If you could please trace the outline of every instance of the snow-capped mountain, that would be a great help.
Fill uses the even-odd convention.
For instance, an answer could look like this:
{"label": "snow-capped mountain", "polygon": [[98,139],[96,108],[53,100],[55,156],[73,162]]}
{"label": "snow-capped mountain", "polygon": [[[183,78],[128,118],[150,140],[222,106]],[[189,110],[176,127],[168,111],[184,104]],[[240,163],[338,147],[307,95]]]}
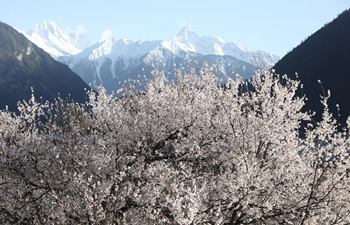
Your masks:
{"label": "snow-capped mountain", "polygon": [[179,33],[168,40],[159,41],[159,40],[152,41],[148,40],[142,40],[136,41],[123,39],[115,40],[110,32],[107,32],[102,35],[101,41],[93,46],[94,48],[88,48],[80,54],[75,56],[78,58],[89,55],[89,58],[95,60],[106,57],[114,58],[119,57],[130,58],[139,57],[148,53],[150,56],[157,57],[158,49],[164,49],[168,50],[174,54],[178,55],[183,52],[190,53],[195,53],[205,55],[216,55],[221,56],[226,55],[234,57],[258,67],[264,68],[273,66],[279,59],[279,57],[263,51],[253,51],[239,45],[234,42],[226,42],[222,39],[217,37],[201,36],[194,32],[188,27],[184,27]]}
{"label": "snow-capped mountain", "polygon": [[171,51],[176,54],[179,52],[193,52],[205,55],[228,55],[247,62],[255,66],[264,68],[273,66],[279,59],[279,57],[268,53],[263,51],[253,51],[239,45],[234,42],[226,42],[222,39],[218,37],[202,36],[192,31],[190,27],[184,27],[177,35],[172,37],[170,40],[166,40],[162,42],[162,47]]}
{"label": "snow-capped mountain", "polygon": [[86,42],[79,32],[71,32],[61,29],[53,22],[44,22],[35,26],[31,32],[27,33],[27,37],[58,60],[68,65],[72,70],[78,74],[89,84],[94,87],[98,85],[102,85],[110,92],[114,91],[119,88],[127,79],[140,80],[142,77],[151,78],[152,72],[155,68],[166,72],[170,77],[174,75],[174,64],[183,71],[187,71],[194,68],[198,70],[205,64],[216,66],[215,72],[220,78],[225,79],[235,76],[238,74],[244,78],[249,78],[254,74],[254,70],[258,67],[262,68],[271,67],[280,58],[263,51],[254,51],[243,47],[233,42],[226,42],[222,39],[217,37],[202,36],[194,32],[188,27],[183,28],[178,34],[166,40],[139,40],[115,39],[109,31],[103,33],[100,41],[87,47]]}
{"label": "snow-capped mountain", "polygon": [[104,86],[109,91],[113,91],[120,87],[123,82],[129,79],[138,80],[144,76],[151,78],[151,72],[154,68],[167,72],[169,77],[174,75],[174,64],[183,71],[187,71],[193,68],[198,70],[205,64],[216,66],[215,72],[220,78],[225,79],[236,76],[237,73],[244,78],[250,78],[257,67],[271,67],[279,58],[263,51],[252,51],[246,48],[241,47],[233,42],[226,42],[219,38],[200,36],[187,27],[181,30],[178,34],[167,40],[141,40],[137,41],[122,39],[115,40],[110,32],[104,33],[100,42],[73,56],[66,57],[61,61],[67,64],[87,82],[93,86],[100,85]]}
{"label": "snow-capped mountain", "polygon": [[31,31],[25,33],[25,36],[56,59],[62,56],[74,55],[80,52],[91,44],[89,42],[82,34],[81,28],[75,31],[61,29],[55,22],[49,21],[43,21],[42,23],[35,25]]}

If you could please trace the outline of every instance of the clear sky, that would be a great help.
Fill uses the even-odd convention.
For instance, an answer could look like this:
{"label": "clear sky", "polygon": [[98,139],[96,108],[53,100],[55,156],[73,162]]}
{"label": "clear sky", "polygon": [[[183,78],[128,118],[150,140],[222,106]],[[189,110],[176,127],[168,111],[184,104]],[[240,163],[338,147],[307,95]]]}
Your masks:
{"label": "clear sky", "polygon": [[345,9],[350,8],[350,0],[56,0],[3,0],[0,7],[0,20],[25,31],[29,30],[33,25],[45,20],[51,20],[65,28],[74,28],[82,25],[86,31],[86,36],[93,42],[99,40],[102,32],[107,29],[111,30],[116,38],[143,39],[164,39],[176,34],[183,26],[188,25],[196,32],[203,35],[218,36],[227,41],[235,41],[250,48],[264,50],[282,56],[315,31],[334,18]]}

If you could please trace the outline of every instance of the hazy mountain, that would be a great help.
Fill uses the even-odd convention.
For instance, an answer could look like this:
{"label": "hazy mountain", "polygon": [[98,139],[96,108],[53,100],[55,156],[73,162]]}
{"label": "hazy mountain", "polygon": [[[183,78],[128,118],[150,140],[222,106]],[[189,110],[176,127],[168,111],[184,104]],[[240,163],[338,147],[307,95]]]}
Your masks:
{"label": "hazy mountain", "polygon": [[193,68],[198,70],[205,64],[218,66],[215,71],[216,75],[223,79],[234,77],[238,74],[245,78],[250,78],[254,73],[257,66],[266,67],[270,67],[278,58],[262,51],[252,51],[239,47],[232,42],[226,43],[221,38],[204,37],[197,34],[186,27],[177,35],[168,40],[143,40],[135,41],[123,39],[115,40],[112,35],[107,33],[103,35],[103,39],[98,43],[73,56],[61,58],[60,60],[68,65],[88,83],[93,86],[100,85],[104,86],[109,92],[120,88],[122,83],[129,79],[139,79],[144,76],[150,79],[152,70],[156,68],[167,72],[170,77],[174,75],[174,65],[179,69],[185,72]]}
{"label": "hazy mountain", "polygon": [[25,36],[6,24],[0,22],[0,108],[4,109],[6,104],[10,110],[16,110],[16,104],[18,100],[28,99],[31,95],[31,86],[37,98],[50,99],[57,97],[58,92],[63,99],[69,97],[79,102],[85,101],[85,94],[88,87],[79,76],[74,73],[65,65],[56,61],[47,53],[28,40]]}
{"label": "hazy mountain", "polygon": [[24,33],[27,38],[43,49],[47,52],[52,56],[56,58],[63,56],[74,55],[80,52],[87,47],[91,45],[87,38],[83,35],[81,29],[75,30],[65,30],[59,27],[55,22],[51,21],[43,21],[42,23],[35,25],[31,31]]}
{"label": "hazy mountain", "polygon": [[[319,96],[323,94],[323,89],[331,91],[330,106],[333,113],[338,114],[336,104],[340,104],[341,123],[345,122],[346,117],[350,115],[350,89],[349,87],[350,81],[350,12],[348,9],[331,22],[313,34],[298,46],[281,59],[274,67],[277,73],[290,75],[291,77],[295,77],[294,73],[297,72],[304,86],[304,92],[309,99],[306,109],[315,109],[317,113],[317,118],[321,117],[321,111],[322,107],[319,101]],[[317,81],[321,79],[323,88]]]}
{"label": "hazy mountain", "polygon": [[247,48],[243,47],[238,44],[234,42],[226,42],[222,39],[218,37],[202,36],[194,32],[188,27],[184,27],[177,35],[168,40],[164,40],[161,44],[162,47],[169,50],[175,54],[181,52],[192,52],[201,54],[206,55],[220,55],[218,56],[226,55],[234,57],[238,59],[249,63],[257,67],[269,67],[273,66],[275,62],[279,61],[279,56],[275,56],[263,51],[254,51]]}
{"label": "hazy mountain", "polygon": [[[167,40],[140,40],[136,41],[123,39],[113,39],[111,32],[105,32],[102,36],[101,41],[82,50],[72,41],[63,41],[67,35],[62,35],[62,29],[58,28],[54,23],[43,23],[39,30],[30,34],[31,37],[38,36],[45,40],[46,46],[55,46],[55,50],[59,51],[60,54],[47,50],[60,61],[70,66],[71,69],[82,77],[84,81],[94,87],[98,85],[104,86],[109,92],[120,88],[122,83],[130,79],[139,79],[144,76],[148,78],[152,77],[151,72],[154,68],[166,71],[170,77],[174,75],[174,64],[183,71],[187,71],[192,68],[198,69],[205,64],[214,65],[218,66],[215,72],[220,78],[225,79],[230,77],[234,77],[238,74],[245,78],[250,78],[254,73],[255,67],[271,67],[279,58],[263,51],[253,51],[240,46],[233,42],[226,42],[220,38],[204,36],[199,35],[187,27],[183,28],[178,34]],[[35,42],[41,38],[30,38]]]}

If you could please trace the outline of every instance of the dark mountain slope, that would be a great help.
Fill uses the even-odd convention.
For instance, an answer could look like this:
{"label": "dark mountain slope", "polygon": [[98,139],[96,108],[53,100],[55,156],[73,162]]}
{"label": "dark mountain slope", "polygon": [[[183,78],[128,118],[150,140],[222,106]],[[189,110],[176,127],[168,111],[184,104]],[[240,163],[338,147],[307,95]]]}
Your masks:
{"label": "dark mountain slope", "polygon": [[31,87],[33,87],[36,98],[42,97],[45,100],[51,100],[59,95],[63,98],[71,98],[78,102],[84,102],[86,99],[86,92],[89,88],[78,75],[74,73],[65,65],[56,61],[48,54],[27,39],[24,36],[8,25],[0,22],[0,109],[4,109],[7,104],[10,111],[16,111],[16,104],[18,100],[28,99],[31,95]]}
{"label": "dark mountain slope", "polygon": [[304,85],[304,92],[309,99],[306,109],[311,109],[317,112],[316,119],[320,119],[322,107],[319,101],[319,96],[324,94],[321,86],[317,80],[322,80],[322,85],[325,90],[330,90],[332,95],[330,99],[330,107],[333,113],[338,114],[335,104],[339,104],[341,109],[340,112],[341,117],[340,122],[344,124],[346,117],[350,115],[350,11],[346,10],[330,23],[326,25],[311,36],[281,59],[274,67],[277,73],[282,74],[287,74],[291,77],[295,78],[295,72],[297,72],[301,81]]}

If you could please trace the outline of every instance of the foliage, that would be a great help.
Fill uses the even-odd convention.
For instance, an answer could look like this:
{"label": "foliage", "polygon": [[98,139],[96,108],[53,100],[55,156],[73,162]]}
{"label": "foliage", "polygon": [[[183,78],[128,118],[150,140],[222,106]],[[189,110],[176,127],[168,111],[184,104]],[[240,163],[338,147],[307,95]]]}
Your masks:
{"label": "foliage", "polygon": [[156,79],[150,82],[143,94],[132,91],[125,92],[123,97],[116,99],[108,95],[102,88],[98,94],[91,92],[88,107],[58,100],[53,104],[36,102],[34,98],[19,105],[19,116],[4,111],[0,113],[0,224],[176,224],[181,225],[194,224],[350,224],[349,181],[349,135],[347,130],[339,131],[326,103],[328,97],[321,99],[325,109],[322,122],[308,127],[304,138],[299,138],[300,122],[309,119],[310,115],[301,111],[305,99],[295,96],[299,82],[275,75],[268,71],[258,71],[248,86],[254,91],[241,91],[242,86],[247,86],[245,82],[239,79],[230,81],[226,87],[219,87],[210,69],[204,68],[198,77],[194,72],[184,75],[178,74],[175,81],[168,81],[162,73],[156,72]]}

